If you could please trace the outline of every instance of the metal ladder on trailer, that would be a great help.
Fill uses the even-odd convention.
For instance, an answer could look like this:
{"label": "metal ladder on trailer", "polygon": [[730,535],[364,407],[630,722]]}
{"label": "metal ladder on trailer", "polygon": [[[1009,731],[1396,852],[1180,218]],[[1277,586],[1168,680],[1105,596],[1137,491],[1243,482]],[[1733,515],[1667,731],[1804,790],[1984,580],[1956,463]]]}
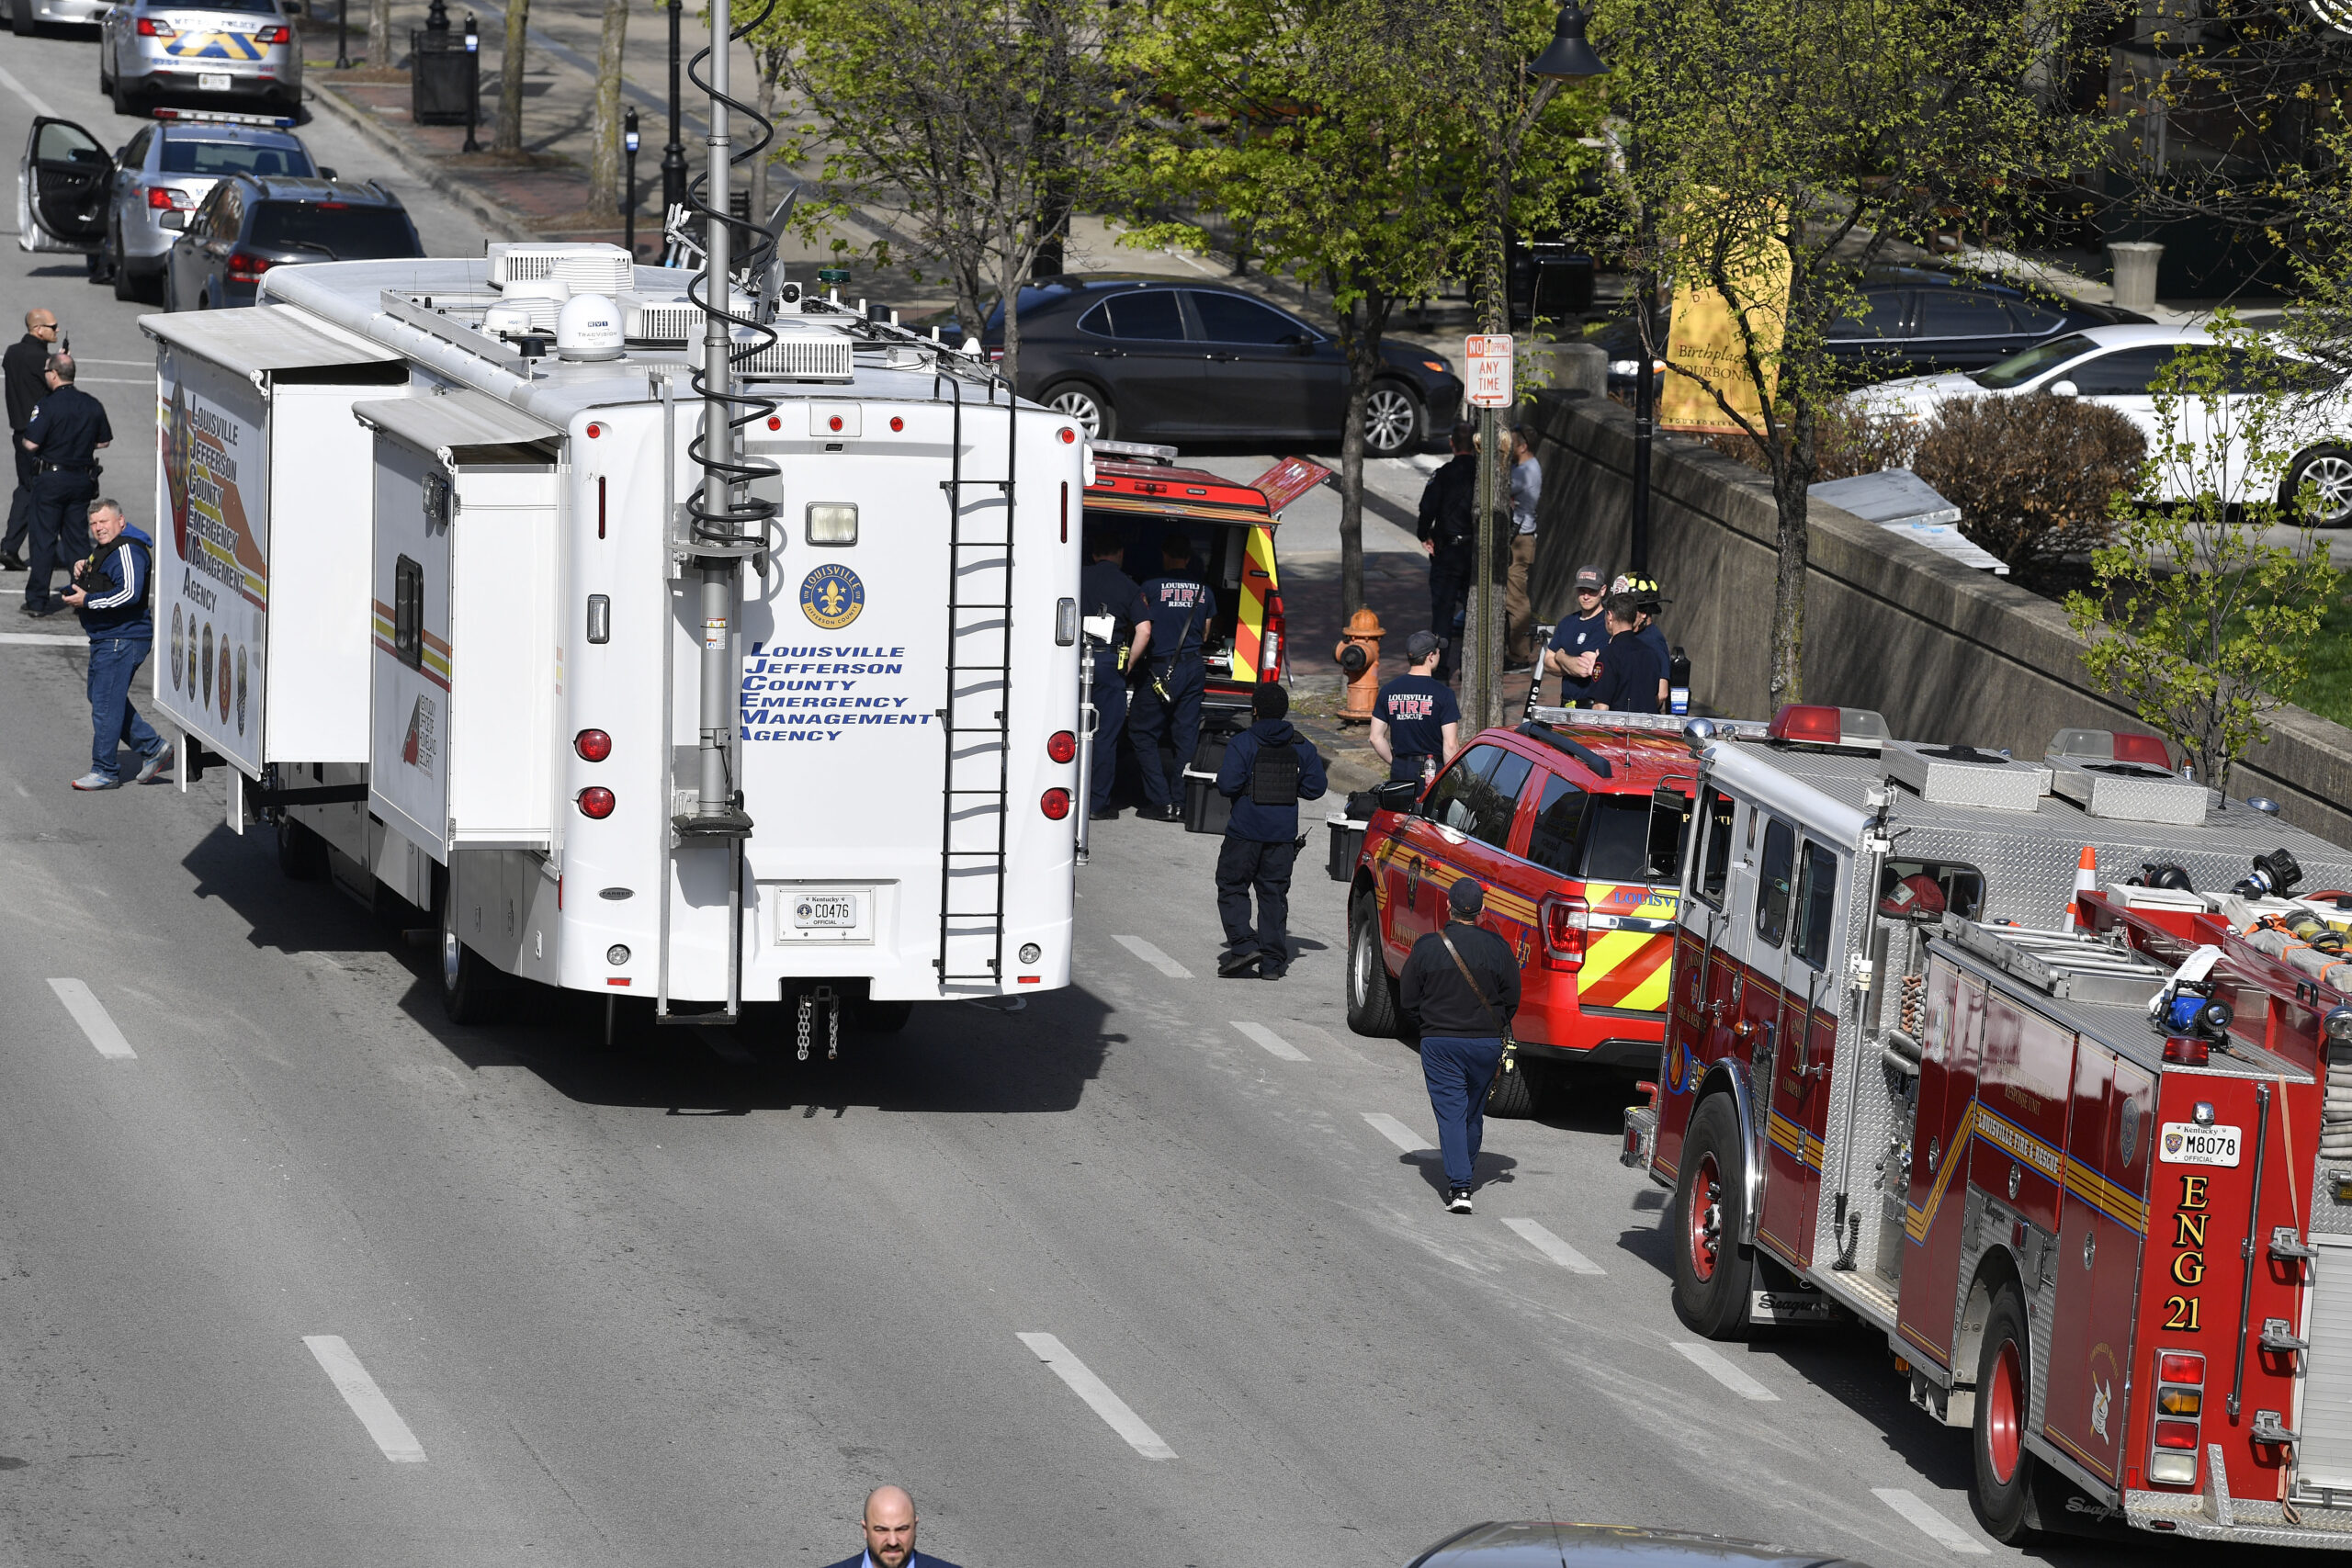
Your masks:
{"label": "metal ladder on trailer", "polygon": [[[962,388],[958,377],[945,374],[933,383],[949,389],[953,404],[952,477],[941,482],[949,506],[946,704],[939,712],[944,741],[939,952],[934,962],[943,988],[1001,986],[1011,739],[1010,706],[1018,399],[1008,397],[1006,473],[1001,479],[967,479],[964,472]],[[1002,501],[967,502],[967,488],[999,490]]]}

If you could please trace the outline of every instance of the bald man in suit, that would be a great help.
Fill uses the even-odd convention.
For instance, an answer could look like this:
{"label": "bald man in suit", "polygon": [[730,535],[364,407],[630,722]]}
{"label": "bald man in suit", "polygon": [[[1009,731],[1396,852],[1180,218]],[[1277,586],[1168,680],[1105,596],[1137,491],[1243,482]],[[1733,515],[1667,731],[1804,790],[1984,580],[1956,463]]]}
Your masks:
{"label": "bald man in suit", "polygon": [[927,1553],[918,1554],[916,1548],[917,1518],[912,1495],[903,1487],[886,1484],[872,1491],[865,1501],[860,1522],[863,1542],[861,1551],[834,1564],[831,1568],[955,1568],[954,1564]]}

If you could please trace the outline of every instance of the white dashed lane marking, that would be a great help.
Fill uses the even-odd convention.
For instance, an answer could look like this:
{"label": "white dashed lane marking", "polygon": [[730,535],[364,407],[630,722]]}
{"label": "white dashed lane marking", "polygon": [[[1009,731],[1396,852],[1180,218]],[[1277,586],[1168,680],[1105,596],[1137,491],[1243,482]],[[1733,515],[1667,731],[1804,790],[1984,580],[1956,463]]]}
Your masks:
{"label": "white dashed lane marking", "polygon": [[57,118],[57,111],[48,106],[46,102],[24,85],[19,79],[4,68],[0,68],[0,83],[40,116],[47,118]]}
{"label": "white dashed lane marking", "polygon": [[1176,1459],[1176,1452],[1129,1406],[1051,1333],[1021,1333],[1016,1337],[1141,1456],[1154,1460]]}
{"label": "white dashed lane marking", "polygon": [[104,1007],[85,981],[75,978],[51,978],[48,983],[101,1055],[113,1060],[136,1060],[136,1054]]}
{"label": "white dashed lane marking", "polygon": [[1278,1059],[1295,1062],[1306,1062],[1310,1058],[1266,1026],[1255,1022],[1235,1021],[1232,1027]]}
{"label": "white dashed lane marking", "polygon": [[1892,1488],[1872,1488],[1873,1495],[1907,1521],[1948,1550],[1961,1554],[1989,1555],[1989,1549],[1919,1497],[1906,1490]]}
{"label": "white dashed lane marking", "polygon": [[1148,942],[1132,935],[1116,935],[1113,939],[1138,958],[1169,977],[1181,979],[1193,977],[1191,971]]}
{"label": "white dashed lane marking", "polygon": [[1761,1402],[1777,1401],[1779,1396],[1715,1350],[1698,1343],[1678,1342],[1672,1348],[1723,1385],[1744,1399]]}
{"label": "white dashed lane marking", "polygon": [[1526,1218],[1507,1218],[1501,1222],[1550,1260],[1577,1274],[1595,1276],[1605,1275],[1605,1270],[1538,1222]]}
{"label": "white dashed lane marking", "polygon": [[1411,1155],[1435,1153],[1429,1141],[1398,1119],[1386,1113],[1363,1112],[1363,1121],[1403,1152]]}
{"label": "white dashed lane marking", "polygon": [[386,1458],[395,1462],[422,1462],[427,1458],[416,1438],[341,1336],[305,1336],[303,1341]]}

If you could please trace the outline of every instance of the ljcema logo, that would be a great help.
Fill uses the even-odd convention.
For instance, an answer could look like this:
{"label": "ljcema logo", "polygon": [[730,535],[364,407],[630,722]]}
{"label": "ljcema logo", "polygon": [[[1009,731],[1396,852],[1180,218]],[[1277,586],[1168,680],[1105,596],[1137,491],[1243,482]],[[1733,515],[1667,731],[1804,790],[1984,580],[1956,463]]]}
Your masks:
{"label": "ljcema logo", "polygon": [[828,564],[812,570],[804,581],[799,592],[799,602],[807,619],[820,628],[831,630],[845,627],[857,618],[865,604],[864,586],[855,572],[844,565]]}

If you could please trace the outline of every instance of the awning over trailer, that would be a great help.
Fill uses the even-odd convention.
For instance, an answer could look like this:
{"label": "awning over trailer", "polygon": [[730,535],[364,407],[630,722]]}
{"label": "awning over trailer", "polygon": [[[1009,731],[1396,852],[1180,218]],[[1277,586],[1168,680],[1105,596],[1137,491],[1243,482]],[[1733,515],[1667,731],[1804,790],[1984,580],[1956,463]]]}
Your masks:
{"label": "awning over trailer", "polygon": [[483,459],[512,458],[514,447],[544,446],[547,460],[553,460],[562,432],[502,401],[469,389],[456,389],[442,394],[354,403],[353,415],[366,425],[392,434],[447,461],[464,461],[469,450],[506,448],[506,453],[484,452]]}
{"label": "awning over trailer", "polygon": [[268,373],[344,367],[396,364],[403,357],[397,352],[344,331],[310,313],[282,307],[256,307],[212,311],[150,314],[138,318],[141,331],[164,344],[189,352],[256,381]]}

